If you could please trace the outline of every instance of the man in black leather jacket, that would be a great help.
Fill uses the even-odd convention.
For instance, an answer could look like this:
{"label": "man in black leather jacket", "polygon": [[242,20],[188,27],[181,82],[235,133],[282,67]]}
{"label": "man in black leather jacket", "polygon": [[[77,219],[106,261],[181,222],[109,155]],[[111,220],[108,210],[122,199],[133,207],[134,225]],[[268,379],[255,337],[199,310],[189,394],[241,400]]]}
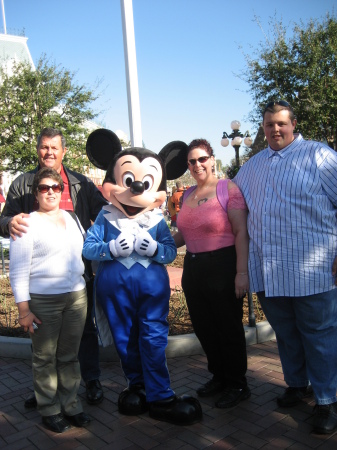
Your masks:
{"label": "man in black leather jacket", "polygon": [[[60,208],[66,209],[69,204],[69,210],[73,210],[78,217],[85,231],[89,228],[102,208],[107,202],[92,181],[83,175],[66,168],[61,162],[67,150],[65,140],[61,131],[51,128],[44,128],[38,137],[37,144],[37,150],[39,166],[33,170],[17,177],[10,186],[5,205],[0,218],[0,235],[6,238],[10,235],[13,239],[25,232],[28,214],[36,209],[35,198],[31,190],[32,183],[35,173],[42,167],[52,167],[60,173],[66,186],[68,186],[62,196]],[[92,317],[93,297],[93,283],[87,282],[88,305],[87,318],[82,338],[78,356],[80,364],[82,377],[86,385],[86,396],[88,404],[99,404],[103,399],[103,392],[99,379],[100,375],[99,360],[99,349],[97,331]],[[35,407],[37,402],[34,395],[25,400],[25,407]]]}

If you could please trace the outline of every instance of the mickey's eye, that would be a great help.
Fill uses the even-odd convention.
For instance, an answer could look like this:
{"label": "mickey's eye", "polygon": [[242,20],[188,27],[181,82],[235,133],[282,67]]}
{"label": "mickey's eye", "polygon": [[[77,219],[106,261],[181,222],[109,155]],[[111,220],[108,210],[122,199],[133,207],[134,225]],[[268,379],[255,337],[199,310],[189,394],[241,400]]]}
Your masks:
{"label": "mickey's eye", "polygon": [[135,179],[134,175],[130,172],[127,172],[123,174],[122,181],[124,187],[129,188],[131,185],[135,180]]}
{"label": "mickey's eye", "polygon": [[149,175],[146,175],[142,180],[144,185],[145,191],[147,191],[151,189],[154,183],[153,177]]}

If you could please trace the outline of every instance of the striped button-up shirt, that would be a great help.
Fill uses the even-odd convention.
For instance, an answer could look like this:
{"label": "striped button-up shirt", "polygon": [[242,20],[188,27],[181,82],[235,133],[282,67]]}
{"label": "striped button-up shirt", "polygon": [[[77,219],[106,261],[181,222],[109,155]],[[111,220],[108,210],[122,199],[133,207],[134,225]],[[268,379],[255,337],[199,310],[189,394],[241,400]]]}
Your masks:
{"label": "striped button-up shirt", "polygon": [[283,296],[306,296],[328,291],[335,288],[332,272],[332,263],[337,254],[337,153],[322,143],[304,140],[301,135],[295,135],[295,140],[281,151],[274,151],[269,147],[253,157],[244,164],[234,180],[241,190],[246,201],[249,210],[248,223],[248,230],[250,238],[249,251],[249,269],[251,288],[253,292],[265,291],[266,297]]}

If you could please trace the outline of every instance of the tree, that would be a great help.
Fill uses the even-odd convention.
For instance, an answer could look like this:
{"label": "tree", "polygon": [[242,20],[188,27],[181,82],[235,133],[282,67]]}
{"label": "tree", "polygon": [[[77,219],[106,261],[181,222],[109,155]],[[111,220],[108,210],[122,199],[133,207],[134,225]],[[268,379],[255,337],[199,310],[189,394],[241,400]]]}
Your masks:
{"label": "tree", "polygon": [[239,161],[240,163],[239,168],[236,164],[236,158],[231,159],[229,164],[224,167],[223,166],[223,171],[229,179],[233,179],[235,177],[239,170],[242,165],[249,159],[248,152],[250,150],[247,146],[245,152],[247,153],[245,153],[239,157]]}
{"label": "tree", "polygon": [[305,25],[301,22],[295,25],[291,36],[287,38],[287,28],[280,22],[278,17],[271,20],[270,27],[272,31],[272,38],[266,37],[266,41],[261,43],[253,55],[245,54],[248,69],[240,75],[250,86],[249,91],[253,97],[255,108],[251,113],[250,120],[260,125],[263,108],[269,101],[286,100],[293,106],[298,122],[296,130],[301,133],[305,138],[326,141],[330,147],[336,149],[337,119],[337,18],[329,14],[322,20],[311,20]]}
{"label": "tree", "polygon": [[238,167],[234,164],[230,164],[232,165],[228,165],[225,172],[228,178],[231,180],[235,177],[238,172],[240,168],[241,167]]}
{"label": "tree", "polygon": [[26,63],[14,63],[12,76],[4,68],[0,69],[0,170],[13,173],[30,170],[36,166],[37,162],[36,143],[37,137],[43,127],[52,127],[60,129],[66,138],[68,151],[65,158],[66,166],[83,173],[84,166],[89,164],[85,154],[85,144],[89,131],[84,127],[85,122],[93,119],[98,115],[88,106],[99,97],[91,90],[82,85],[76,84],[74,80],[75,74],[50,62],[43,55],[38,62],[36,70]]}

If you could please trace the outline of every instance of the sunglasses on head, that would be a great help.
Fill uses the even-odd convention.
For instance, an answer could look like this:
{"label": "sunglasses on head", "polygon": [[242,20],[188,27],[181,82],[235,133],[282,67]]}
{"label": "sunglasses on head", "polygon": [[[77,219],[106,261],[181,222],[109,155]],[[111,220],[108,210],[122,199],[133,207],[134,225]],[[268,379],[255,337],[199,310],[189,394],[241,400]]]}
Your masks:
{"label": "sunglasses on head", "polygon": [[212,156],[204,156],[200,157],[196,159],[190,159],[189,158],[188,163],[193,166],[195,165],[197,161],[200,163],[204,163]]}
{"label": "sunglasses on head", "polygon": [[62,192],[62,188],[60,184],[49,185],[43,184],[41,184],[37,186],[37,188],[38,192],[43,193],[43,194],[48,192],[51,188],[52,189],[54,193],[58,193]]}
{"label": "sunglasses on head", "polygon": [[278,105],[286,107],[291,107],[289,103],[283,100],[279,100],[281,101],[272,101],[268,103],[265,107],[264,112],[269,108],[273,107],[274,105]]}

